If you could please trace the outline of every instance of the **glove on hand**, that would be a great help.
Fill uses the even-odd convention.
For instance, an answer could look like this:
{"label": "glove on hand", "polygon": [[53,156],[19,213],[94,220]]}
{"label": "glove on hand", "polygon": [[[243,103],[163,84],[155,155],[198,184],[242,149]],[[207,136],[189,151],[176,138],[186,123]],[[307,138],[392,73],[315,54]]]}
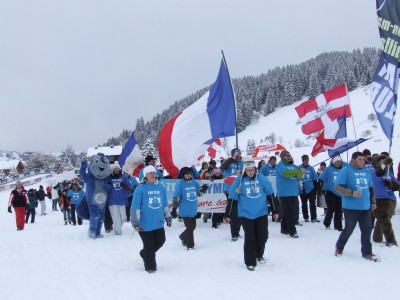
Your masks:
{"label": "glove on hand", "polygon": [[8,212],[11,213],[12,213],[12,211],[11,207],[8,207]]}
{"label": "glove on hand", "polygon": [[177,209],[175,208],[173,208],[171,212],[171,216],[174,218],[177,218]]}
{"label": "glove on hand", "polygon": [[209,185],[208,187],[208,184],[204,184],[200,187],[199,192],[202,193],[206,193],[208,189]]}

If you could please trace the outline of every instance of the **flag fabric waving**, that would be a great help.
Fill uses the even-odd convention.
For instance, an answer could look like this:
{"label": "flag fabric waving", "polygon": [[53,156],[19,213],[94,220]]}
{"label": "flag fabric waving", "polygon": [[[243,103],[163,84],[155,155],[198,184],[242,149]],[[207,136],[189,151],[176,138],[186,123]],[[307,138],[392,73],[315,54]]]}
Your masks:
{"label": "flag fabric waving", "polygon": [[216,139],[234,135],[236,127],[235,124],[235,114],[234,97],[230,83],[228,72],[223,60],[222,59],[217,79],[209,91],[198,100],[167,123],[161,130],[158,142],[158,146],[160,161],[163,166],[173,178],[178,174],[179,168],[186,166],[192,166],[197,160]]}
{"label": "flag fabric waving", "polygon": [[342,84],[314,98],[307,100],[295,108],[302,124],[302,132],[307,135],[317,132],[325,128],[326,124],[330,124],[334,120],[343,115],[344,110],[346,112],[346,116],[350,117],[351,115],[346,85]]}
{"label": "flag fabric waving", "polygon": [[138,177],[140,169],[144,167],[143,161],[143,157],[134,135],[133,131],[130,137],[122,151],[122,152],[118,159],[118,162],[121,167],[123,171],[127,172],[132,175]]}
{"label": "flag fabric waving", "polygon": [[330,123],[329,126],[326,126],[324,131],[317,137],[317,141],[313,148],[311,155],[315,156],[319,153],[326,151],[328,151],[328,154],[331,158],[340,154],[368,140],[366,139],[360,138],[356,140],[347,137],[346,119],[346,115],[344,113],[342,116],[335,120]]}
{"label": "flag fabric waving", "polygon": [[393,133],[394,118],[397,106],[397,93],[399,78],[400,40],[399,32],[400,24],[400,7],[397,0],[376,0],[377,8],[379,31],[382,43],[382,50],[379,62],[371,84],[371,96],[374,109],[383,131],[389,140],[391,146]]}

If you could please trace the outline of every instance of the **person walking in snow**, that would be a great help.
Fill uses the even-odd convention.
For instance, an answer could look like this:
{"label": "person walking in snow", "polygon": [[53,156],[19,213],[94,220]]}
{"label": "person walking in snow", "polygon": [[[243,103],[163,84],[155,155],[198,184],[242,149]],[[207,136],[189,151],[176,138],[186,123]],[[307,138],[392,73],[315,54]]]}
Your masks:
{"label": "person walking in snow", "polygon": [[177,210],[179,207],[179,215],[183,220],[185,226],[185,230],[179,235],[179,237],[182,243],[188,250],[192,250],[195,244],[194,239],[194,231],[196,227],[196,218],[198,206],[198,197],[203,193],[205,193],[208,187],[206,185],[200,189],[199,183],[193,179],[192,169],[188,167],[184,167],[179,171],[182,177],[177,184],[173,195],[172,206],[172,210],[171,214],[173,218],[177,218]]}
{"label": "person walking in snow", "polygon": [[27,192],[24,188],[21,182],[22,181],[18,181],[17,180],[15,189],[11,191],[9,200],[8,205],[8,212],[12,214],[12,210],[11,207],[13,207],[15,213],[17,230],[19,231],[24,229],[26,208],[29,204],[27,196]]}
{"label": "person walking in snow", "polygon": [[164,219],[169,228],[172,224],[171,216],[168,205],[169,205],[164,186],[158,183],[156,179],[156,170],[154,166],[148,166],[143,169],[143,180],[136,189],[134,195],[131,210],[131,222],[135,232],[138,232],[143,242],[143,248],[139,253],[144,263],[145,270],[150,273],[157,271],[156,252],[162,247],[166,240],[164,226]]}
{"label": "person walking in snow", "polygon": [[29,189],[27,195],[29,204],[27,207],[26,212],[25,223],[28,223],[29,219],[30,215],[31,217],[31,223],[35,223],[36,208],[38,207],[38,202],[35,191],[34,189]]}
{"label": "person walking in snow", "polygon": [[[267,177],[269,176],[277,178],[276,177],[276,172],[275,168],[276,168],[277,159],[275,156],[271,156],[268,161],[269,162],[265,164],[260,168],[259,173]],[[282,212],[282,206],[279,200],[276,196],[276,193],[275,193],[271,195],[271,196],[276,206],[275,208],[279,211],[279,218],[275,221],[273,217],[271,222],[280,222],[281,217],[283,213]]]}
{"label": "person walking in snow", "polygon": [[67,224],[67,220],[70,225],[71,223],[71,202],[70,198],[67,197],[68,191],[67,189],[63,189],[61,196],[59,198],[61,211],[63,212],[64,222],[66,226]]}
{"label": "person walking in snow", "polygon": [[42,185],[41,186],[40,184],[39,189],[36,193],[37,198],[39,201],[41,209],[41,216],[43,216],[47,214],[46,211],[46,204],[45,200],[46,194]]}
{"label": "person walking in snow", "polygon": [[[244,261],[249,271],[253,271],[258,263],[265,263],[264,255],[265,247],[268,237],[268,214],[267,197],[273,194],[273,190],[269,181],[265,176],[257,174],[257,168],[254,161],[248,161],[244,163],[243,174],[239,175],[232,184],[229,195],[229,199],[238,202],[238,215],[244,230]],[[278,217],[275,213],[274,218]]]}
{"label": "person walking in snow", "polygon": [[53,186],[53,188],[51,190],[52,209],[52,211],[58,211],[57,206],[59,198],[59,185],[55,185],[57,186]]}
{"label": "person walking in snow", "polygon": [[[303,185],[303,189],[304,190],[300,191],[300,196],[302,204],[302,212],[305,222],[309,222],[309,219],[311,215],[311,223],[321,222],[317,219],[316,200],[317,190],[318,184],[317,180],[318,178],[314,168],[309,165],[309,159],[308,155],[304,155],[300,158],[302,159],[302,164],[298,167],[306,170],[302,177]],[[308,208],[308,202],[310,209],[310,213],[309,215]]]}
{"label": "person walking in snow", "polygon": [[70,202],[71,210],[71,219],[72,223],[75,227],[78,222],[78,225],[82,225],[82,220],[76,213],[76,207],[80,202],[83,198],[85,194],[79,186],[77,182],[72,183],[72,189],[68,191],[67,197]]}
{"label": "person walking in snow", "polygon": [[393,229],[391,219],[394,213],[396,205],[396,197],[393,191],[398,191],[400,188],[400,182],[395,178],[393,173],[388,170],[392,162],[391,158],[384,155],[379,155],[373,159],[372,163],[374,170],[371,174],[375,192],[376,194],[376,199],[377,207],[373,212],[377,220],[374,228],[372,237],[374,242],[383,243],[383,235],[385,238],[386,246],[390,247],[397,246],[397,243]]}
{"label": "person walking in snow", "polygon": [[[227,198],[228,202],[226,206],[225,216],[229,217],[230,222],[231,236],[231,241],[237,241],[240,236],[240,226],[241,228],[240,220],[238,216],[237,207],[237,203],[229,200],[229,193],[231,186],[226,183],[224,185],[224,192]],[[241,152],[239,148],[235,148],[231,150],[231,157],[228,158],[221,163],[221,169],[225,178],[232,176],[238,176],[243,169],[243,162],[241,156]]]}
{"label": "person walking in snow", "polygon": [[293,159],[291,155],[287,150],[283,150],[280,154],[281,161],[276,166],[277,195],[281,201],[283,214],[281,224],[281,233],[289,236],[293,238],[298,238],[299,236],[295,226],[298,221],[299,207],[298,194],[299,196],[299,182],[301,182],[302,176],[306,171],[304,168],[299,168],[293,163]]}
{"label": "person walking in snow", "polygon": [[340,156],[336,156],[332,158],[330,165],[322,173],[319,177],[319,179],[324,182],[325,198],[327,209],[323,223],[326,228],[329,229],[333,218],[334,220],[334,229],[340,231],[343,229],[342,222],[342,198],[340,194],[335,190],[336,179],[339,172],[345,165]]}
{"label": "person walking in snow", "polygon": [[126,219],[126,206],[128,202],[127,199],[127,194],[130,190],[130,185],[128,179],[125,174],[123,174],[119,165],[117,161],[112,165],[112,169],[111,178],[112,186],[107,202],[110,212],[114,226],[114,231],[116,235],[122,235],[122,227]]}
{"label": "person walking in snow", "polygon": [[345,218],[345,227],[341,233],[336,243],[336,247],[335,256],[342,256],[343,250],[355,227],[358,222],[361,232],[361,253],[364,258],[371,261],[381,261],[378,257],[372,253],[371,234],[371,209],[373,212],[376,208],[376,203],[373,184],[370,173],[364,166],[365,163],[363,154],[357,151],[352,154],[351,162],[338,173],[336,178],[335,189],[338,193],[342,195],[342,202]]}

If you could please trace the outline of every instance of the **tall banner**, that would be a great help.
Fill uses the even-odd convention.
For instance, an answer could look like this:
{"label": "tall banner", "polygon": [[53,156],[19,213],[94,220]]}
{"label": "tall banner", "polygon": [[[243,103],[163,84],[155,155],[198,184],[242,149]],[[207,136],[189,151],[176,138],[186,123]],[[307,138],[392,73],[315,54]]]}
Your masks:
{"label": "tall banner", "polygon": [[382,46],[382,50],[378,65],[373,78],[371,86],[371,96],[374,109],[383,131],[389,140],[391,146],[393,132],[394,118],[397,106],[397,93],[399,77],[400,36],[400,2],[397,0],[376,0],[378,20],[378,25]]}

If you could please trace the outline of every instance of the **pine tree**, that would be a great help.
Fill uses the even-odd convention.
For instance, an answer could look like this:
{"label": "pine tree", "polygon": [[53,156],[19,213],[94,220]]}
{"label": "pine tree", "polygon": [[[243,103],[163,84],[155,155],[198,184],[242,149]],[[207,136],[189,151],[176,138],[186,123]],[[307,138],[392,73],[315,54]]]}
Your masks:
{"label": "pine tree", "polygon": [[145,156],[150,155],[157,159],[158,156],[157,156],[155,148],[151,139],[147,139],[144,144],[141,150],[143,158],[144,157],[147,157]]}

